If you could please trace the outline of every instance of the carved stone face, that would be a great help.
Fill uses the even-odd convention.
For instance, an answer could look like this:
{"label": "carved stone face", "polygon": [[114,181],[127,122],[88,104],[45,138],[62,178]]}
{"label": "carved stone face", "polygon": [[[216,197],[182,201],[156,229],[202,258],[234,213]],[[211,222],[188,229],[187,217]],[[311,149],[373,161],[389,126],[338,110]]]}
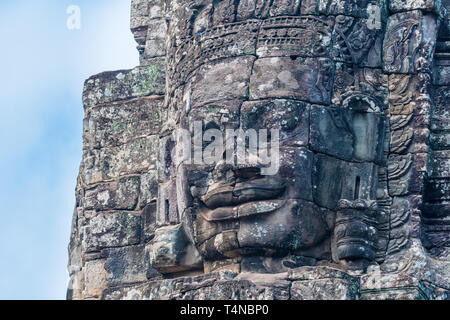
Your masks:
{"label": "carved stone face", "polygon": [[[279,169],[276,175],[263,175],[261,171],[262,165],[230,165],[224,160],[212,165],[183,165],[180,174],[184,169],[187,182],[183,187],[182,193],[187,193],[192,205],[186,216],[191,218],[187,223],[192,233],[195,245],[206,260],[213,261],[245,256],[269,256],[282,257],[293,251],[311,251],[314,256],[319,257],[328,252],[324,245],[330,233],[330,224],[333,219],[333,214],[330,210],[322,209],[313,203],[312,180],[313,154],[307,147],[309,132],[309,115],[311,106],[302,102],[283,99],[269,99],[256,102],[245,101],[240,108],[240,116],[236,117],[241,129],[280,129]],[[231,124],[224,122],[214,122],[217,113],[205,109],[196,120],[208,119],[206,123],[208,127],[224,128]],[[233,111],[221,106],[224,110]],[[218,87],[224,86],[217,82]]]}
{"label": "carved stone face", "polygon": [[[182,164],[176,167],[176,181],[178,212],[183,218],[185,229],[205,261],[211,264],[210,269],[219,268],[221,263],[239,263],[241,270],[268,270],[305,264],[313,264],[322,259],[331,260],[336,253],[333,234],[339,200],[375,200],[377,196],[378,168],[382,163],[385,121],[382,113],[385,96],[385,79],[376,68],[378,61],[374,58],[364,62],[368,55],[378,55],[370,49],[378,39],[380,26],[369,24],[367,12],[352,1],[339,1],[338,5],[327,8],[334,12],[322,12],[319,7],[308,6],[308,1],[302,1],[302,8],[298,8],[297,1],[283,1],[281,8],[276,0],[271,7],[266,2],[244,7],[245,1],[240,1],[236,16],[231,16],[224,6],[235,6],[234,1],[222,1],[212,10],[212,3],[193,7],[191,16],[184,11],[178,18],[168,55],[169,89],[169,106],[176,110],[174,118],[178,127],[187,130],[196,138],[195,124],[201,121],[203,130],[214,129],[224,134],[226,129],[279,130],[279,169],[276,175],[262,175],[262,165],[245,163],[240,165],[226,163],[225,157],[212,164]],[[364,67],[352,67],[356,63]],[[345,13],[350,17],[339,16]]]}

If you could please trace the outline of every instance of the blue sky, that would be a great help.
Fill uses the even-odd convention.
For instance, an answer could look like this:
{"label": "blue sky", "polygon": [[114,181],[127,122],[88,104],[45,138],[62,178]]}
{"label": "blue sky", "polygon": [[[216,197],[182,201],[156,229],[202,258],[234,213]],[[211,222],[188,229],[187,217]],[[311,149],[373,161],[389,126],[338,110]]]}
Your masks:
{"label": "blue sky", "polygon": [[[74,205],[74,192],[79,165],[81,159],[83,110],[81,100],[82,86],[85,79],[94,74],[104,71],[131,68],[139,63],[136,46],[129,28],[130,0],[1,0],[0,5],[0,37],[2,45],[0,52],[0,102],[1,112],[0,139],[2,144],[0,151],[0,299],[64,299],[68,281],[67,266],[67,248]],[[78,5],[81,10],[81,30],[70,30],[65,26],[69,16],[66,12],[68,5]]]}

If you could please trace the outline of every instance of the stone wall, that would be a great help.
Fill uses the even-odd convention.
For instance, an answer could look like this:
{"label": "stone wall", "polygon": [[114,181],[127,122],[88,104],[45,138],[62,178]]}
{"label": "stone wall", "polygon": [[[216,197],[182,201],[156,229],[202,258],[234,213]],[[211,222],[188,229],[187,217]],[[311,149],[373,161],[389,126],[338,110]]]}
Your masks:
{"label": "stone wall", "polygon": [[[86,80],[83,95],[85,114],[83,133],[83,156],[78,179],[70,245],[68,299],[446,299],[449,293],[450,253],[450,90],[450,4],[449,0],[334,1],[318,0],[284,1],[243,0],[239,1],[132,0],[131,26],[140,56],[140,66],[133,69],[102,73]],[[349,269],[339,254],[323,253],[323,246],[301,256],[306,259],[287,270],[281,269],[254,271],[246,261],[234,257],[227,262],[211,263],[201,258],[202,250],[194,247],[191,232],[186,227],[186,211],[180,212],[179,186],[192,178],[179,172],[172,161],[174,146],[171,136],[173,128],[194,118],[213,120],[218,117],[224,128],[246,123],[251,127],[252,115],[265,109],[278,110],[288,107],[298,111],[304,129],[296,134],[296,145],[301,147],[306,157],[301,166],[318,168],[309,180],[310,194],[302,189],[302,203],[326,215],[328,232],[322,238],[332,239],[332,229],[352,214],[353,203],[338,202],[342,199],[370,199],[377,203],[377,238],[369,240],[375,249],[365,257],[373,261],[363,270]],[[347,132],[335,119],[356,119],[350,106],[367,104],[372,114],[364,124],[376,128],[377,136],[359,143],[364,132]],[[354,198],[353,185],[336,190],[327,188],[338,177],[359,176],[366,191]],[[344,145],[328,138],[338,135],[344,138]],[[299,85],[292,82],[296,77],[305,80]]]}

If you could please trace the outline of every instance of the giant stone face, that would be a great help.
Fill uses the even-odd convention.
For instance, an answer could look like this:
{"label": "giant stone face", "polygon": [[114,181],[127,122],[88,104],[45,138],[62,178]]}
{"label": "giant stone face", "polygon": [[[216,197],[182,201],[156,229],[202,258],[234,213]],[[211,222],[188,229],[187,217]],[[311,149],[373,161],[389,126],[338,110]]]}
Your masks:
{"label": "giant stone face", "polygon": [[70,248],[68,297],[76,299],[382,299],[448,299],[450,260],[450,94],[450,0],[132,0],[131,28],[139,47],[140,65],[134,69],[101,73],[86,80],[83,97],[85,110],[83,158],[78,179]]}
{"label": "giant stone face", "polygon": [[[183,129],[190,133],[193,142],[192,149],[199,148],[205,150],[214,139],[202,136],[208,129],[225,134],[226,130],[278,130],[279,154],[276,173],[263,174],[264,165],[257,160],[229,163],[227,154],[219,155],[214,163],[177,162],[167,179],[174,181],[176,193],[169,202],[176,202],[178,214],[182,216],[185,231],[202,257],[207,270],[215,270],[224,266],[235,266],[241,270],[275,271],[303,265],[314,265],[321,261],[343,260],[372,261],[384,250],[385,242],[378,234],[377,227],[384,220],[376,203],[380,178],[378,173],[385,162],[385,148],[387,81],[381,70],[381,53],[377,49],[383,33],[382,8],[372,1],[301,1],[301,7],[297,1],[240,1],[237,8],[235,1],[187,2],[185,7],[171,10],[174,15],[169,31],[168,58],[168,102],[176,129]],[[176,141],[174,151],[182,144]]]}

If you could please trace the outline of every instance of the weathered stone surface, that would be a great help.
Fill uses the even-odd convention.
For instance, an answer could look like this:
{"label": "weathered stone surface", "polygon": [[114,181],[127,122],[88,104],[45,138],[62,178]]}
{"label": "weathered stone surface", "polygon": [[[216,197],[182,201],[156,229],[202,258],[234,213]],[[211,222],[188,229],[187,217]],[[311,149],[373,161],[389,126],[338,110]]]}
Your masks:
{"label": "weathered stone surface", "polygon": [[312,106],[311,111],[311,129],[310,138],[311,148],[315,151],[319,152],[345,160],[364,161],[380,163],[383,144],[385,123],[383,117],[378,114],[371,112],[365,112],[364,109],[358,112],[358,104],[349,106],[357,110],[351,110],[330,108],[326,108],[318,106]]}
{"label": "weathered stone surface", "polygon": [[246,130],[253,128],[257,129],[264,128],[268,130],[275,129],[280,130],[280,138],[281,144],[288,144],[298,146],[305,146],[309,143],[310,113],[310,105],[303,102],[292,100],[263,100],[259,101],[243,102],[241,109],[242,128]]}
{"label": "weathered stone surface", "polygon": [[84,208],[87,210],[96,210],[100,211],[109,210],[133,210],[137,205],[139,193],[139,177],[131,177],[129,178],[123,178],[117,181],[96,186],[86,190],[84,201]]}
{"label": "weathered stone surface", "polygon": [[[132,0],[131,26],[140,56],[139,68],[99,74],[86,80],[83,101],[85,109],[83,158],[79,174],[70,246],[68,299],[310,299],[449,299],[450,216],[450,123],[449,116],[450,54],[449,1],[413,0],[374,1],[332,0],[149,1]],[[203,161],[189,162],[189,146]],[[217,147],[223,144],[239,150],[223,150]],[[221,137],[232,128],[232,137]]]}
{"label": "weathered stone surface", "polygon": [[311,146],[314,151],[320,152],[346,160],[351,160],[353,156],[353,135],[348,126],[348,113],[342,110],[330,109],[318,106],[312,106],[311,113],[311,131],[310,136],[311,142]]}
{"label": "weathered stone surface", "polygon": [[145,258],[145,249],[143,245],[138,246],[130,246],[119,248],[108,249],[103,252],[107,257],[104,268],[108,273],[108,286],[114,287],[122,285],[141,283],[147,281],[147,275],[150,274],[157,276],[157,272],[151,268]]}
{"label": "weathered stone surface", "polygon": [[88,222],[82,227],[83,237],[83,244],[85,252],[96,251],[107,248],[139,244],[141,236],[141,218],[135,214],[118,211],[120,212],[94,213],[87,215]]}
{"label": "weathered stone surface", "polygon": [[199,254],[193,245],[189,241],[181,224],[176,226],[171,226],[158,228],[155,232],[155,236],[150,243],[148,248],[150,261],[150,264],[161,273],[171,273],[195,269],[200,269],[202,266],[202,261]]}
{"label": "weathered stone surface", "polygon": [[123,102],[114,103],[93,108],[87,111],[83,129],[84,145],[89,148],[96,149],[107,147],[119,146],[141,137],[159,134],[163,123],[166,119],[166,113],[162,105],[164,99],[157,97],[151,97]]}
{"label": "weathered stone surface", "polygon": [[428,184],[425,184],[425,188],[426,196],[424,200],[429,202],[442,201],[450,200],[450,179],[446,178],[442,178],[444,179],[436,179],[428,180]]}
{"label": "weathered stone surface", "polygon": [[413,277],[406,274],[383,274],[378,270],[372,274],[361,276],[361,299],[366,300],[428,300],[430,299],[447,300],[449,292],[445,289],[437,288],[430,284]]}
{"label": "weathered stone surface", "polygon": [[330,91],[332,75],[333,70],[331,66],[331,61],[327,59],[302,58],[300,57],[295,59],[274,57],[258,59],[255,63],[252,76],[250,82],[250,99],[256,99],[279,98],[288,98],[297,99],[313,103],[329,104],[331,99],[330,95]]}
{"label": "weathered stone surface", "polygon": [[378,232],[378,209],[376,201],[372,200],[360,200],[362,199],[353,200],[341,199],[338,204],[334,233],[334,240],[336,244],[336,254],[339,259],[345,259],[349,260],[356,259],[365,259],[371,261],[376,259],[377,241],[379,237]]}
{"label": "weathered stone surface", "polygon": [[351,163],[318,153],[314,158],[313,185],[316,186],[313,190],[313,197],[315,202],[319,205],[330,209],[335,210],[340,199],[355,200],[359,197],[362,199],[374,199],[375,187],[377,180],[376,166],[371,163]]}
{"label": "weathered stone surface", "polygon": [[434,71],[434,84],[437,85],[448,85],[449,82],[450,84],[450,66],[437,66],[433,69]]}
{"label": "weathered stone surface", "polygon": [[150,170],[149,172],[141,175],[140,180],[140,187],[139,208],[143,208],[153,202],[157,200],[158,194],[158,174],[157,170]]}
{"label": "weathered stone surface", "polygon": [[359,64],[369,67],[381,67],[381,52],[380,47],[382,42],[382,38],[384,26],[384,20],[382,22],[381,9],[375,5],[372,10],[367,11],[371,13],[368,18],[356,18],[346,15],[338,15],[335,20],[334,30],[332,35],[333,49],[332,55],[335,60],[348,63]]}
{"label": "weathered stone surface", "polygon": [[160,183],[158,189],[157,209],[156,220],[158,225],[161,226],[180,223],[179,212],[176,203],[176,186],[174,180],[171,180],[164,183]]}
{"label": "weathered stone surface", "polygon": [[446,130],[450,130],[449,122],[450,115],[450,111],[448,107],[450,104],[450,86],[443,86],[434,88],[433,93],[433,99],[434,105],[433,112],[433,116],[437,120],[431,122],[431,130],[435,131]]}
{"label": "weathered stone surface", "polygon": [[158,136],[149,136],[147,137],[138,138],[120,146],[100,149],[88,149],[84,151],[81,169],[81,176],[83,183],[90,185],[104,181],[114,180],[123,176],[135,173],[143,173],[157,168],[157,164],[158,156],[157,152],[158,148]]}
{"label": "weathered stone surface", "polygon": [[[256,47],[256,53],[258,57],[302,56],[305,57],[329,57],[331,49],[331,33],[333,25],[333,19],[323,16],[319,17],[307,16],[301,16],[299,17],[269,18],[263,21],[258,36]],[[292,5],[297,5],[293,0]]]}
{"label": "weathered stone surface", "polygon": [[440,13],[443,8],[440,0],[393,0],[389,2],[389,9],[393,12],[398,12],[400,11],[422,9],[425,11],[432,11],[436,13]]}
{"label": "weathered stone surface", "polygon": [[102,73],[88,79],[85,84],[83,96],[83,102],[86,109],[96,105],[133,98],[147,96],[154,94],[164,94],[164,65],[162,62],[154,64],[129,70],[126,70]]}
{"label": "weathered stone surface", "polygon": [[450,177],[450,157],[447,152],[443,151],[436,151],[432,153],[431,158],[431,165],[429,173],[429,177],[432,178],[446,178]]}
{"label": "weathered stone surface", "polygon": [[295,269],[295,273],[265,274],[253,274],[243,273],[239,275],[235,273],[228,271],[193,277],[184,277],[171,280],[164,280],[154,281],[147,284],[116,289],[111,289],[104,292],[103,298],[117,300],[129,300],[137,298],[142,299],[164,299],[203,300],[207,299],[220,300],[288,300],[289,298],[299,300],[308,300],[321,299],[325,300],[336,299],[358,299],[359,279],[330,268],[319,267],[321,272],[301,268]]}
{"label": "weathered stone surface", "polygon": [[291,299],[296,300],[353,300],[357,299],[358,295],[358,288],[351,288],[349,283],[341,280],[337,280],[323,279],[325,280],[304,281],[300,281],[292,283],[291,294]]}
{"label": "weathered stone surface", "polygon": [[381,112],[389,107],[387,99],[388,95],[388,76],[384,74],[381,69],[365,68],[355,68],[351,65],[344,63],[337,63],[336,68],[334,82],[334,88],[332,102],[334,105],[346,108],[353,108],[358,104],[367,106],[367,109],[373,112]]}
{"label": "weathered stone surface", "polygon": [[214,64],[209,64],[201,67],[189,81],[186,89],[190,96],[190,106],[186,106],[187,111],[188,110],[214,102],[225,100],[242,99],[247,97],[248,87],[248,83],[251,71],[251,67],[254,61],[254,57],[244,57],[240,58],[236,58]]}
{"label": "weathered stone surface", "polygon": [[389,188],[390,195],[395,196],[421,192],[423,187],[422,185],[424,176],[426,171],[426,162],[428,158],[426,154],[407,154],[405,155],[393,155],[389,157],[388,164]]}
{"label": "weathered stone surface", "polygon": [[103,291],[107,284],[108,274],[104,267],[105,260],[93,260],[85,263],[83,275],[84,275],[83,284],[84,284],[83,297],[86,299],[97,299],[101,297]]}
{"label": "weathered stone surface", "polygon": [[364,17],[371,16],[372,14],[373,7],[378,7],[377,1],[372,0],[363,2],[359,1],[333,0],[302,0],[301,3],[301,14],[313,14],[336,15],[343,15],[355,17]]}
{"label": "weathered stone surface", "polygon": [[[165,19],[153,19],[149,21],[148,25],[148,29],[147,40],[164,40],[164,43],[167,31],[167,23]],[[165,48],[165,43],[164,45]]]}
{"label": "weathered stone surface", "polygon": [[157,203],[156,201],[152,201],[147,206],[146,205],[142,211],[143,229],[143,238],[144,242],[147,242],[154,238],[155,232],[155,230],[157,226],[156,222],[157,208]]}
{"label": "weathered stone surface", "polygon": [[[255,218],[251,218],[241,221],[237,239],[239,246],[244,247],[256,247],[282,249],[295,250],[309,248],[322,241],[326,238],[329,232],[326,222],[326,213],[316,206],[309,202],[299,200],[288,202],[285,206],[291,210],[282,210],[278,215],[268,215],[265,219]],[[215,241],[220,237],[219,235]]]}
{"label": "weathered stone surface", "polygon": [[149,17],[149,5],[148,1],[144,0],[132,0],[131,9],[131,29],[135,29],[140,27],[147,26]]}
{"label": "weathered stone surface", "polygon": [[432,15],[425,15],[419,10],[396,13],[389,17],[386,34],[383,46],[383,51],[384,69],[386,72],[407,73],[412,73],[422,71],[428,71],[431,67],[432,57],[435,46],[437,29],[438,27],[436,17]]}

